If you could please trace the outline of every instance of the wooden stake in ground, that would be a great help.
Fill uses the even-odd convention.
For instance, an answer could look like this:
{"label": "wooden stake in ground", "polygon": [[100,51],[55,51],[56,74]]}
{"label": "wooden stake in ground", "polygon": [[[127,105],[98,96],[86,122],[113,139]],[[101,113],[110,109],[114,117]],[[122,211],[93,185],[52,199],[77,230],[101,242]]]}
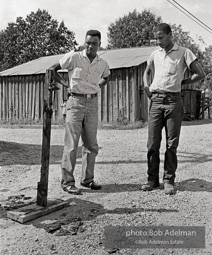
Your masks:
{"label": "wooden stake in ground", "polygon": [[44,99],[43,116],[43,135],[42,146],[41,167],[41,175],[40,182],[38,182],[37,199],[37,205],[47,207],[48,184],[49,169],[50,149],[51,128],[52,106],[52,97],[53,89],[54,89],[51,84],[52,84],[52,70],[50,69],[46,71],[45,82],[45,89],[48,89],[48,94],[47,101],[45,97]]}

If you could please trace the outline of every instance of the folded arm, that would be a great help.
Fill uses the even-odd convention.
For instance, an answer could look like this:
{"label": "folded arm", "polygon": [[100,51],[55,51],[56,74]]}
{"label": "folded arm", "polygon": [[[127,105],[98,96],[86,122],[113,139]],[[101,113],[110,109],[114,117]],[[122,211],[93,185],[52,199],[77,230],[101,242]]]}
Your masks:
{"label": "folded arm", "polygon": [[204,79],[205,75],[204,71],[201,66],[199,62],[196,60],[192,62],[190,66],[190,70],[193,72],[192,76],[188,78],[183,80],[182,82],[182,86],[183,85],[194,83],[200,80]]}
{"label": "folded arm", "polygon": [[59,63],[57,64],[52,67],[53,71],[53,77],[54,81],[55,81],[68,88],[69,87],[68,82],[63,79],[58,73],[58,71],[62,69]]}
{"label": "folded arm", "polygon": [[149,83],[150,79],[152,70],[151,71],[150,65],[147,65],[147,66],[144,73],[143,78],[144,83],[144,87],[146,94],[148,97],[149,98],[151,98],[152,94],[150,91],[150,81]]}

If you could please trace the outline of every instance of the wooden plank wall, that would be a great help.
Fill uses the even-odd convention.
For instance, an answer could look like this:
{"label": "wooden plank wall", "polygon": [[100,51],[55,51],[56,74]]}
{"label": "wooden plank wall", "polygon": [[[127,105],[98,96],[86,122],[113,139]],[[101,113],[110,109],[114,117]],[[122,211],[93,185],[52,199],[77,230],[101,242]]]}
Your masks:
{"label": "wooden plank wall", "polygon": [[200,115],[200,111],[201,95],[201,91],[199,90],[187,89],[183,89],[181,95],[182,93],[182,97],[184,109],[184,120],[190,120],[199,119]]}
{"label": "wooden plank wall", "polygon": [[34,75],[30,76],[18,76],[0,77],[0,121],[4,122],[17,123],[37,123],[42,121],[43,115],[43,105],[44,83],[44,75]]}
{"label": "wooden plank wall", "polygon": [[147,120],[148,116],[148,101],[146,96],[144,92],[143,75],[145,67],[144,64],[137,67],[126,68],[116,69],[111,70],[110,79],[108,84],[100,90],[98,97],[99,103],[99,122],[108,122],[129,123],[133,123],[139,120]]}
{"label": "wooden plank wall", "polygon": [[[45,74],[37,74],[39,75],[20,76],[16,76],[0,77],[0,122],[11,123],[36,124],[36,123],[41,124],[43,120],[43,99],[48,97],[47,96],[48,91],[45,87]],[[65,99],[67,101],[67,96],[66,89],[62,88],[62,86],[58,85],[60,89],[54,93],[54,99],[53,110],[52,123],[59,124],[63,122],[62,109],[61,105]],[[69,76],[65,73],[61,74],[65,79]]]}
{"label": "wooden plank wall", "polygon": [[[138,120],[147,120],[148,112],[148,101],[144,92],[143,81],[143,73],[145,68],[144,64],[137,67],[115,69],[111,70],[110,80],[108,84],[100,90],[98,97],[99,111],[99,122],[108,122],[129,123],[133,123]],[[42,123],[43,117],[43,99],[46,97],[47,89],[45,89],[45,74],[37,74],[39,75],[23,76],[18,76],[0,77],[0,121],[2,122],[31,124]],[[61,104],[67,100],[67,93],[65,88],[58,84],[60,90],[55,91],[53,110],[52,123],[57,124],[61,124],[63,121],[62,109]],[[68,79],[67,73],[61,73],[64,79]]]}

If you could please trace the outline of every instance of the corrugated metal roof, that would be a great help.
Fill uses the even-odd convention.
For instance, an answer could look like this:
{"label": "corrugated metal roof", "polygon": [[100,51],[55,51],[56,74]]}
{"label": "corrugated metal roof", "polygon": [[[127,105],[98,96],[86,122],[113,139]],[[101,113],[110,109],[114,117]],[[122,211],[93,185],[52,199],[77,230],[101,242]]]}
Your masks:
{"label": "corrugated metal roof", "polygon": [[1,72],[0,71],[0,76],[6,76],[21,75],[25,75],[40,74],[45,73],[47,69],[48,69],[58,62],[58,60],[65,54],[60,54],[62,55],[57,55],[42,57],[26,63],[20,65],[6,70]]}
{"label": "corrugated metal roof", "polygon": [[[99,51],[98,54],[109,63],[110,69],[125,68],[139,65],[145,62],[153,51],[157,48],[156,46],[152,47],[146,46],[148,47],[132,48],[127,48],[108,50]],[[24,75],[41,74],[45,73],[47,69],[48,69],[58,62],[59,60],[64,54],[49,56],[42,57],[37,59],[23,64],[6,70],[1,72],[0,71],[0,76],[5,76]]]}
{"label": "corrugated metal roof", "polygon": [[143,63],[148,59],[150,55],[156,48],[156,46],[152,47],[148,47],[132,48],[126,48],[103,51],[99,51],[99,55],[107,61],[111,69],[121,68],[125,68],[135,66],[137,66]]}

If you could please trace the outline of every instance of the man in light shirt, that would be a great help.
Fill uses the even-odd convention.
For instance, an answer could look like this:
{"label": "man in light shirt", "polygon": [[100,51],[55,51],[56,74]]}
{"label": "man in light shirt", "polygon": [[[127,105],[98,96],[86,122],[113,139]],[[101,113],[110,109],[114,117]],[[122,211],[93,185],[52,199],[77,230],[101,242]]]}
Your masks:
{"label": "man in light shirt", "polygon": [[[94,175],[95,159],[98,153],[97,133],[98,119],[98,101],[97,94],[101,87],[107,84],[110,73],[108,63],[100,57],[97,53],[101,43],[101,33],[96,30],[90,30],[86,33],[85,42],[85,50],[76,52],[72,51],[64,56],[54,68],[54,79],[58,82],[67,87],[69,92],[69,98],[66,105],[66,127],[64,143],[64,149],[62,161],[62,176],[61,185],[64,191],[74,194],[80,194],[82,191],[75,186],[74,169],[75,167],[78,146],[80,135],[82,139],[82,164],[81,185],[95,190],[101,189],[102,187],[94,181]],[[61,69],[68,69],[69,84],[61,78],[57,71]]]}
{"label": "man in light shirt", "polygon": [[[148,168],[147,172],[148,176],[148,182],[141,187],[142,190],[149,191],[159,187],[160,148],[162,137],[162,130],[165,126],[166,138],[166,147],[164,163],[164,175],[163,173],[164,190],[166,194],[173,194],[176,192],[174,184],[176,175],[175,174],[177,167],[177,149],[179,142],[180,132],[183,115],[183,105],[181,97],[181,87],[187,84],[194,83],[204,78],[204,72],[195,55],[188,49],[177,45],[172,42],[172,32],[170,26],[165,23],[160,23],[156,29],[155,33],[156,39],[160,47],[152,53],[147,62],[147,66],[143,77],[144,83],[145,91],[150,100],[149,116],[148,121],[148,138],[147,147],[148,151],[147,156],[148,164]],[[193,75],[185,80],[184,74],[187,67]],[[153,80],[150,84],[150,78],[153,73]]]}

